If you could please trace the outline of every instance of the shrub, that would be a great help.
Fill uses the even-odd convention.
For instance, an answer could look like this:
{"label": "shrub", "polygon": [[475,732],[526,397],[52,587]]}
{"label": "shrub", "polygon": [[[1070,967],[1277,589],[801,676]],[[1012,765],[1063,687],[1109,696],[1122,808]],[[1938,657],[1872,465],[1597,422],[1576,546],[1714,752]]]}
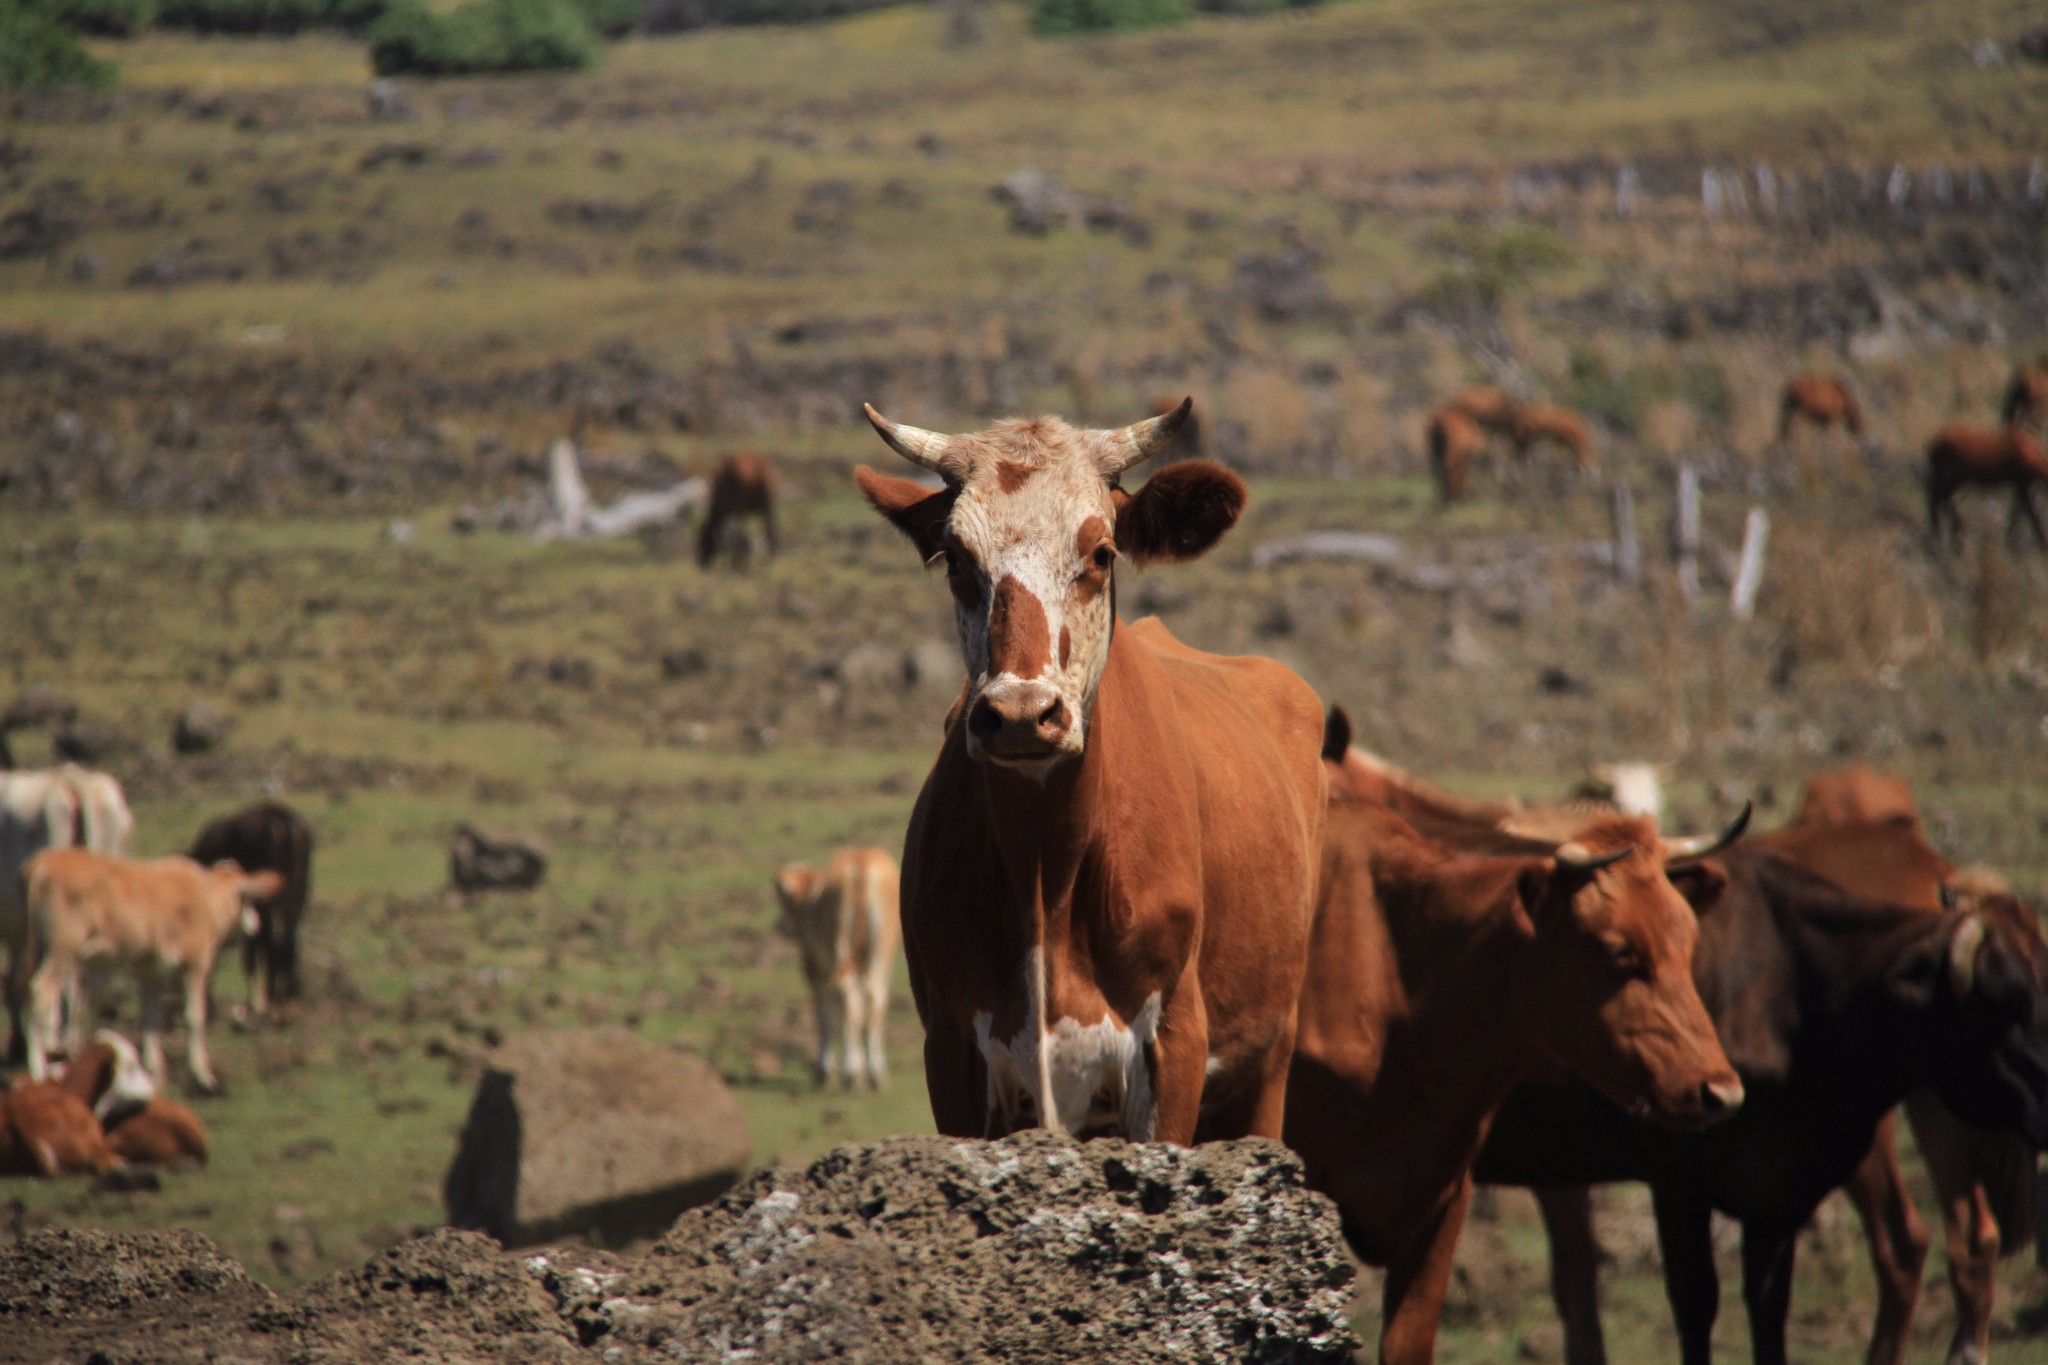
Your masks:
{"label": "shrub", "polygon": [[128,37],[149,26],[156,16],[156,0],[32,0],[35,10],[75,33],[85,33],[113,37]]}
{"label": "shrub", "polygon": [[1191,0],[1037,0],[1032,19],[1033,31],[1041,35],[1053,36],[1087,32],[1136,29],[1180,23],[1189,18],[1193,11]]}
{"label": "shrub", "polygon": [[[210,33],[290,35],[311,28],[332,27],[361,32],[375,22],[385,10],[385,0],[158,0],[157,21],[161,26]],[[113,4],[123,0],[80,0],[84,3]]]}
{"label": "shrub", "polygon": [[397,0],[371,30],[370,39],[372,64],[379,75],[410,73],[437,75],[582,68],[594,63],[598,43],[580,11],[568,0],[472,0],[447,15],[434,15],[416,0]]}
{"label": "shrub", "polygon": [[711,27],[816,22],[898,5],[906,0],[647,0],[637,19],[640,32],[652,34],[673,33]]}
{"label": "shrub", "polygon": [[574,7],[578,10],[591,30],[603,38],[612,39],[620,38],[631,32],[640,18],[645,0],[573,0]]}
{"label": "shrub", "polygon": [[87,54],[73,33],[56,20],[13,0],[0,0],[0,90],[42,89],[64,86],[108,87],[114,82],[114,67]]}

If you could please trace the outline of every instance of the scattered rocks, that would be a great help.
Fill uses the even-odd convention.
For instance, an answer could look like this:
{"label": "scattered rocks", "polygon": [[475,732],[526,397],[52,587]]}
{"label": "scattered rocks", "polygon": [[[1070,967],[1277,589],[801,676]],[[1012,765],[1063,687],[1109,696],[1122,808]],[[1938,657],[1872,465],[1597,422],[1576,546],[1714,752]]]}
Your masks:
{"label": "scattered rocks", "polygon": [[23,690],[0,716],[0,729],[9,731],[50,726],[62,727],[75,719],[80,712],[77,701],[46,684],[37,683]]}
{"label": "scattered rocks", "polygon": [[211,752],[225,743],[233,727],[233,718],[218,706],[205,701],[194,701],[184,708],[173,723],[172,746],[179,755],[193,755]]}
{"label": "scattered rocks", "polygon": [[1077,201],[1061,180],[1028,165],[1014,172],[990,190],[991,196],[1009,208],[1011,230],[1034,236],[1045,236],[1055,227],[1071,224],[1079,214]]}
{"label": "scattered rocks", "polygon": [[417,120],[419,116],[417,105],[409,93],[396,81],[387,78],[373,81],[368,88],[367,95],[369,115],[374,122],[408,122]]}
{"label": "scattered rocks", "polygon": [[451,1225],[484,1230],[511,1247],[572,1235],[592,1235],[612,1244],[661,1234],[679,1214],[730,1189],[749,1167],[751,1146],[744,1116],[719,1075],[700,1058],[615,1029],[543,1030],[515,1036],[490,1055],[443,1190]]}
{"label": "scattered rocks", "polygon": [[79,715],[62,723],[52,738],[52,752],[61,760],[90,765],[102,763],[114,756],[131,750],[133,746],[128,737],[108,723],[89,716]]}
{"label": "scattered rocks", "polygon": [[466,892],[499,889],[531,889],[539,885],[545,874],[548,863],[546,855],[537,848],[516,841],[493,839],[466,823],[458,827],[450,846],[450,881],[456,889]]}

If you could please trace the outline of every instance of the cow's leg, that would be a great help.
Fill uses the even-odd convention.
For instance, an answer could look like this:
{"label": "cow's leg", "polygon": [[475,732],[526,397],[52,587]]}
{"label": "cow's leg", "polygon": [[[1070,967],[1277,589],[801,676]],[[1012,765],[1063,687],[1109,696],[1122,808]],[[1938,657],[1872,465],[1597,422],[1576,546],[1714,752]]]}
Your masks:
{"label": "cow's leg", "polygon": [[27,1054],[25,1007],[27,996],[27,956],[24,944],[18,941],[8,943],[6,975],[0,986],[5,992],[5,1001],[9,1019],[10,1033],[5,1061],[9,1065],[20,1065],[25,1061]]}
{"label": "cow's leg", "polygon": [[1001,1136],[1006,1130],[989,1110],[987,1077],[980,1057],[972,1042],[942,1019],[927,1020],[924,1047],[925,1076],[929,1102],[937,1132],[947,1136],[976,1138],[990,1135]]}
{"label": "cow's leg", "polygon": [[1787,1365],[1786,1336],[1798,1229],[1779,1230],[1745,1223],[1742,1242],[1743,1292],[1749,1318],[1754,1365]]}
{"label": "cow's leg", "polygon": [[188,969],[185,975],[185,1010],[188,1033],[188,1061],[195,1083],[203,1090],[210,1093],[220,1088],[210,1065],[206,1039],[207,1003],[207,970]]}
{"label": "cow's leg", "polygon": [[261,926],[258,934],[245,937],[241,946],[241,957],[244,970],[246,1004],[241,1013],[245,1019],[259,1018],[265,1008],[262,1002],[265,990],[263,975],[268,969],[268,952]]}
{"label": "cow's leg", "polygon": [[769,506],[763,509],[762,517],[767,548],[771,556],[779,552],[773,507]]}
{"label": "cow's leg", "polygon": [[1563,1326],[1567,1365],[1605,1365],[1604,1336],[1599,1312],[1597,1275],[1601,1252],[1592,1221],[1590,1191],[1585,1186],[1534,1190],[1550,1244],[1552,1294]]}
{"label": "cow's leg", "polygon": [[1241,1093],[1204,1108],[1195,1133],[1195,1143],[1255,1136],[1280,1139],[1284,1122],[1287,1081],[1294,1048],[1295,1029],[1292,1023],[1266,1056],[1260,1070]]}
{"label": "cow's leg", "polygon": [[868,1076],[865,1054],[864,1038],[866,1019],[866,1002],[863,984],[858,973],[848,970],[833,985],[839,1000],[839,1045],[842,1062],[841,1083],[850,1089],[865,1084]]}
{"label": "cow's leg", "polygon": [[1712,1365],[1711,1336],[1718,1309],[1719,1284],[1711,1237],[1711,1208],[1704,1195],[1684,1183],[1661,1183],[1652,1185],[1653,1205],[1657,1223],[1667,1292],[1678,1331],[1683,1365]]}
{"label": "cow's leg", "polygon": [[164,1015],[161,986],[152,973],[144,971],[138,984],[138,992],[142,1026],[144,1065],[160,1088],[167,1083],[166,1066],[162,1039]]}
{"label": "cow's leg", "polygon": [[1918,1093],[1909,1099],[1907,1112],[1944,1220],[1948,1275],[1955,1298],[1957,1321],[1948,1356],[1951,1365],[1975,1365],[1987,1357],[2001,1235],[1980,1167],[1980,1139],[1945,1107]]}
{"label": "cow's leg", "polygon": [[1152,1140],[1194,1145],[1202,1122],[1201,1104],[1208,1066],[1208,1035],[1206,1010],[1190,963],[1166,1008],[1154,1049]]}
{"label": "cow's leg", "polygon": [[1912,1204],[1898,1163],[1894,1141],[1894,1118],[1888,1114],[1879,1127],[1876,1140],[1844,1188],[1863,1223],[1879,1291],[1878,1311],[1866,1357],[1866,1365],[1903,1365],[1909,1330],[1921,1288],[1921,1277],[1930,1239]]}
{"label": "cow's leg", "polygon": [[843,1005],[836,984],[828,982],[814,989],[813,994],[818,1033],[818,1047],[813,1070],[815,1084],[828,1085],[834,1076],[834,1044],[839,1032],[838,1015]]}
{"label": "cow's leg", "polygon": [[2013,514],[2015,518],[2023,515],[2033,534],[2037,549],[2048,553],[2048,529],[2044,529],[2043,523],[2033,498],[2031,485],[2023,483],[2015,488]]}
{"label": "cow's leg", "polygon": [[885,1044],[885,1023],[888,995],[888,964],[885,960],[870,971],[863,982],[866,1016],[866,1045],[868,1073],[871,1084],[878,1090],[886,1084],[888,1072]]}
{"label": "cow's leg", "polygon": [[58,1041],[65,971],[54,958],[48,958],[38,967],[31,978],[28,989],[26,1042],[28,1067],[32,1079],[40,1081],[47,1078],[49,1055]]}
{"label": "cow's leg", "polygon": [[1380,1341],[1380,1365],[1426,1365],[1433,1359],[1434,1345],[1457,1242],[1471,1191],[1469,1171],[1444,1203],[1387,1267],[1383,1293],[1383,1324]]}

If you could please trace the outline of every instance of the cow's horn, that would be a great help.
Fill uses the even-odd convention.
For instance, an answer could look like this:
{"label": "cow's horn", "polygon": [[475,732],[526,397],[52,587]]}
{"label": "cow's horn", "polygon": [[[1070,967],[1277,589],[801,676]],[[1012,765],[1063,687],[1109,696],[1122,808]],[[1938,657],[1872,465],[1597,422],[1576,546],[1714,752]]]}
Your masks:
{"label": "cow's horn", "polygon": [[913,463],[946,479],[957,482],[960,477],[956,461],[948,461],[947,456],[950,437],[912,426],[895,423],[884,417],[870,404],[863,404],[865,414],[883,440],[896,452]]}
{"label": "cow's horn", "polygon": [[1192,410],[1192,397],[1185,397],[1172,412],[1109,432],[1111,451],[1102,461],[1102,474],[1111,478],[1157,454],[1169,444]]}
{"label": "cow's horn", "polygon": [[1590,873],[1620,861],[1634,852],[1634,845],[1627,845],[1603,854],[1594,854],[1583,845],[1574,840],[1560,845],[1555,851],[1553,856],[1559,865],[1583,873]]}
{"label": "cow's horn", "polygon": [[1717,835],[1701,835],[1666,838],[1661,841],[1663,860],[1668,863],[1690,860],[1707,856],[1735,842],[1744,833],[1753,813],[1753,802],[1746,801],[1742,809],[1730,824]]}
{"label": "cow's horn", "polygon": [[1954,991],[1958,998],[1967,998],[1974,988],[1977,961],[1987,942],[1984,922],[1977,914],[1968,914],[1956,929],[1949,945],[1949,968]]}

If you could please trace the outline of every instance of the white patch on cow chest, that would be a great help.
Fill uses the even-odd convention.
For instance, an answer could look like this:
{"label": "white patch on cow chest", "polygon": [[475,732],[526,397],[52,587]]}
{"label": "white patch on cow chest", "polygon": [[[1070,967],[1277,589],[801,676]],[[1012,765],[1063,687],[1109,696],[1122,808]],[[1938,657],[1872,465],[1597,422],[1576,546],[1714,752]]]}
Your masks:
{"label": "white patch on cow chest", "polygon": [[1156,1040],[1162,1009],[1161,993],[1153,992],[1133,1020],[1123,1021],[1112,1012],[1094,1024],[1084,1025],[1064,1016],[1046,1025],[1043,949],[1033,947],[1025,957],[1026,1018],[1023,1027],[1007,1040],[992,1037],[992,1014],[984,1010],[973,1016],[977,1040],[987,1071],[987,1111],[998,1127],[1040,1126],[1071,1134],[1109,1131],[1139,1142],[1154,1138],[1156,1107],[1148,1050]]}

